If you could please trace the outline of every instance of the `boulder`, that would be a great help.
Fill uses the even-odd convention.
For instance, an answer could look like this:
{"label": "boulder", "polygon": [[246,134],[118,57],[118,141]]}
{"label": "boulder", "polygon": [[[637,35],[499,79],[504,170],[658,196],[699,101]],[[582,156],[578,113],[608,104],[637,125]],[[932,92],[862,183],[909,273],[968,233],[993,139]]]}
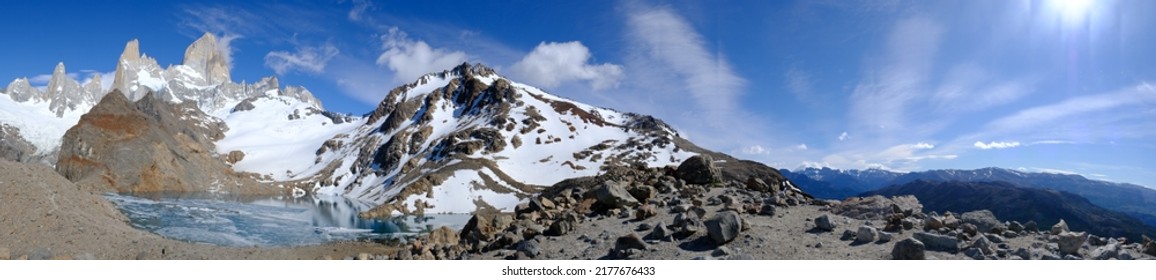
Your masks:
{"label": "boulder", "polygon": [[873,227],[864,225],[859,227],[856,234],[856,242],[865,243],[873,242],[877,239],[878,231]]}
{"label": "boulder", "polygon": [[761,179],[756,177],[752,176],[746,181],[746,185],[747,189],[758,192],[767,192],[776,193],[780,191],[777,186],[772,186]]}
{"label": "boulder", "polygon": [[704,223],[707,229],[708,234],[715,244],[724,244],[729,242],[738,236],[742,228],[742,220],[738,213],[731,211],[724,211],[719,213],[718,213]]}
{"label": "boulder", "polygon": [[840,237],[840,240],[847,241],[855,238],[855,232],[849,229],[845,229],[847,230],[844,230]]}
{"label": "boulder", "polygon": [[619,252],[624,251],[631,249],[646,250],[647,246],[645,242],[637,234],[633,233],[629,233],[616,239],[615,244],[614,250]]}
{"label": "boulder", "polygon": [[881,231],[879,232],[878,233],[878,240],[880,243],[884,243],[889,242],[893,239],[893,234],[887,232]]}
{"label": "boulder", "polygon": [[1066,232],[1070,230],[1066,222],[1062,219],[1060,219],[1060,221],[1056,224],[1051,227],[1051,234],[1054,235],[1058,235],[1064,232]]}
{"label": "boulder", "polygon": [[643,186],[635,186],[628,189],[628,192],[637,200],[641,202],[646,202],[653,198],[657,195],[657,191],[654,187],[642,185]]}
{"label": "boulder", "polygon": [[625,188],[623,184],[610,180],[609,180],[602,183],[599,187],[594,190],[597,201],[602,204],[610,208],[628,207],[638,205],[639,203]]}
{"label": "boulder", "polygon": [[1008,230],[1018,233],[1022,233],[1025,229],[1024,225],[1022,224],[1017,221],[1013,221],[1008,224]]}
{"label": "boulder", "polygon": [[824,214],[814,220],[816,228],[825,231],[829,232],[834,230],[836,226],[831,220],[830,215]]}
{"label": "boulder", "polygon": [[1024,224],[1024,231],[1031,232],[1038,232],[1039,228],[1038,224],[1034,221],[1029,221]]}
{"label": "boulder", "polygon": [[432,231],[429,235],[429,240],[430,244],[434,246],[441,245],[457,245],[460,239],[459,235],[452,229],[446,226],[442,226]]}
{"label": "boulder", "polygon": [[659,222],[645,238],[653,240],[668,240],[668,238],[672,233],[667,227],[666,222]]}
{"label": "boulder", "polygon": [[978,249],[985,255],[992,255],[995,251],[995,245],[987,238],[981,235],[974,241],[970,247]]}
{"label": "boulder", "polygon": [[964,223],[959,227],[961,231],[965,234],[969,236],[976,236],[979,232],[979,230],[977,226],[973,224],[969,223]]}
{"label": "boulder", "polygon": [[713,160],[709,155],[697,155],[689,158],[680,164],[676,171],[677,177],[690,184],[698,184],[703,185],[721,181],[721,171],[714,165]]}
{"label": "boulder", "polygon": [[1149,255],[1156,256],[1156,241],[1154,241],[1148,237],[1146,236],[1142,236],[1143,239],[1142,244],[1143,251],[1144,253]]}
{"label": "boulder", "polygon": [[891,253],[892,259],[899,260],[925,260],[925,251],[926,249],[924,243],[914,238],[907,238],[896,243],[895,244]]}
{"label": "boulder", "polygon": [[925,230],[939,230],[939,229],[944,227],[945,226],[941,218],[933,216],[929,216],[925,221]]}
{"label": "boulder", "polygon": [[982,233],[991,233],[995,232],[1002,233],[1006,228],[1003,223],[998,220],[991,211],[985,209],[985,210],[972,211],[963,213],[960,218],[963,223],[970,223],[977,227],[978,231]]}
{"label": "boulder", "polygon": [[985,259],[985,256],[980,249],[976,248],[968,248],[968,249],[964,251],[964,255],[970,258],[977,260],[981,260]]}
{"label": "boulder", "polygon": [[534,239],[527,239],[529,240],[524,240],[518,243],[516,247],[516,250],[523,253],[530,258],[534,258],[540,255],[540,247],[539,242]]}
{"label": "boulder", "polygon": [[657,210],[654,205],[649,204],[645,204],[637,208],[635,212],[635,218],[638,220],[644,220],[648,218],[656,216],[658,214]]}
{"label": "boulder", "polygon": [[1064,254],[1071,255],[1078,255],[1079,250],[1087,239],[1088,235],[1087,233],[1065,231],[1065,232],[1058,234],[1056,242],[1059,247],[1059,251]]}
{"label": "boulder", "polygon": [[701,219],[697,215],[688,213],[680,213],[675,216],[673,225],[676,229],[677,234],[689,236],[697,233],[703,226]]}
{"label": "boulder", "polygon": [[770,204],[762,204],[762,205],[759,210],[758,214],[760,215],[767,216],[774,216],[776,213],[776,208],[774,205]]}
{"label": "boulder", "polygon": [[957,253],[959,250],[959,242],[958,238],[952,236],[942,235],[924,232],[917,232],[913,234],[914,238],[926,244],[927,250],[940,251],[951,253]]}
{"label": "boulder", "polygon": [[1106,260],[1114,258],[1118,258],[1120,255],[1120,249],[1117,243],[1112,243],[1099,247],[1092,251],[1089,256],[1091,259],[1100,260]]}

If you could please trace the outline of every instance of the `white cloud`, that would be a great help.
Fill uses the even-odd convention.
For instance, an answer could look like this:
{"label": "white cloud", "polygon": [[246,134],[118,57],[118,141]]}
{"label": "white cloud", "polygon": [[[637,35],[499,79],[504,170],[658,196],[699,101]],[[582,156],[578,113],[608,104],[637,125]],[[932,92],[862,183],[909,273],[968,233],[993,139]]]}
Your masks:
{"label": "white cloud", "polygon": [[838,140],[841,141],[843,141],[849,138],[848,132],[844,131],[838,136]]}
{"label": "white cloud", "polygon": [[29,83],[33,85],[42,85],[46,84],[51,80],[52,74],[39,74],[41,75],[36,75],[28,79]]}
{"label": "white cloud", "polygon": [[395,73],[394,80],[398,82],[409,82],[431,72],[437,72],[449,69],[467,61],[467,56],[464,52],[433,48],[424,41],[409,39],[407,34],[395,27],[389,29],[388,34],[381,36],[385,52],[380,55],[376,61],[378,65],[386,66]]}
{"label": "white cloud", "polygon": [[753,146],[748,146],[742,149],[742,153],[750,155],[763,155],[768,154],[771,152],[769,150],[765,148],[760,145],[751,145]]}
{"label": "white cloud", "polygon": [[279,75],[283,75],[287,73],[295,71],[312,74],[319,74],[323,72],[329,61],[341,52],[331,43],[326,43],[319,46],[299,46],[295,52],[281,51],[273,51],[268,53],[265,57],[265,65],[271,68]]}
{"label": "white cloud", "polygon": [[627,32],[635,47],[635,54],[656,67],[645,71],[658,71],[667,72],[680,82],[694,102],[709,114],[716,115],[724,115],[729,111],[734,110],[747,80],[738,76],[722,56],[709,50],[702,36],[683,18],[666,8],[636,10],[628,15]]}
{"label": "white cloud", "polygon": [[800,144],[796,146],[795,149],[800,150],[808,150],[808,146],[805,144]]}
{"label": "white cloud", "polygon": [[1027,145],[1045,145],[1064,144],[1074,144],[1078,143],[1074,141],[1054,140],[1043,140],[1039,141],[1035,141],[1028,144]]}
{"label": "white cloud", "polygon": [[579,41],[561,43],[553,42],[542,42],[531,52],[512,66],[512,74],[534,85],[549,88],[557,87],[559,84],[570,81],[588,81],[593,89],[597,90],[612,87],[617,87],[623,75],[623,70],[621,66],[607,63],[597,65],[587,64],[591,57],[590,50]]}
{"label": "white cloud", "polygon": [[235,52],[235,48],[232,46],[232,42],[237,39],[243,38],[243,36],[235,34],[222,33],[215,35],[217,38],[217,51],[221,56],[224,60],[228,69],[233,69],[233,53]]}
{"label": "white cloud", "polygon": [[984,150],[993,149],[1002,149],[1018,147],[1022,144],[1017,141],[1001,142],[997,142],[993,141],[986,143],[978,141],[973,144],[974,147]]}

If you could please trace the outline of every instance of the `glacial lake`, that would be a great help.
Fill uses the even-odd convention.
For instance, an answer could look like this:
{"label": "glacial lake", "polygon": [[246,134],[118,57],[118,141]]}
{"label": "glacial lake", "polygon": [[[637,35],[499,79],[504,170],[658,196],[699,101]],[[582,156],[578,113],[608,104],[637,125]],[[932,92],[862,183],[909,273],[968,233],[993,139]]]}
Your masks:
{"label": "glacial lake", "polygon": [[352,240],[379,240],[428,232],[441,226],[448,226],[457,230],[467,223],[471,215],[461,214],[414,216],[404,216],[387,219],[361,219],[357,213],[370,209],[372,205],[360,201],[334,196],[309,196],[241,197],[207,194],[153,195],[145,197],[109,193],[104,196],[130,219],[132,226],[172,239],[192,242],[234,247],[284,247],[320,244],[333,241]]}

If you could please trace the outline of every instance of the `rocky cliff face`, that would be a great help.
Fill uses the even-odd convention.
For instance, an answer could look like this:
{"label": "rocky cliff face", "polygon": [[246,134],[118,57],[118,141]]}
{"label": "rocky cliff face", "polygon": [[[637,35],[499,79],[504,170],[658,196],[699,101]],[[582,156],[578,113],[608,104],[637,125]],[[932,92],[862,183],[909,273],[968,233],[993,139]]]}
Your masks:
{"label": "rocky cliff face", "polygon": [[222,138],[223,124],[190,104],[174,104],[159,100],[149,93],[134,103],[118,91],[113,91],[81,118],[79,122],[65,134],[56,166],[57,171],[73,182],[80,182],[110,191],[138,193],[204,191],[238,193],[269,192],[247,176],[233,173],[214,152],[213,142]]}
{"label": "rocky cliff face", "polygon": [[186,49],[185,55],[182,64],[189,67],[198,72],[203,74],[208,84],[219,84],[232,81],[230,75],[227,62],[218,45],[215,36],[210,33],[205,33],[201,38],[197,40]]}

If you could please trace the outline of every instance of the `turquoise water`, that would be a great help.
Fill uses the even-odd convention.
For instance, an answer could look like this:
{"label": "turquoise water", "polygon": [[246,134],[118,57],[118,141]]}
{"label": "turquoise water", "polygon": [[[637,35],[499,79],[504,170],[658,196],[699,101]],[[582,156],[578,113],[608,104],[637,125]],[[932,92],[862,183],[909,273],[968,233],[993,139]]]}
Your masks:
{"label": "turquoise water", "polygon": [[373,207],[369,204],[336,196],[274,197],[239,197],[205,194],[159,195],[142,197],[119,194],[105,194],[106,198],[113,202],[130,220],[134,227],[150,231],[171,239],[235,247],[259,246],[264,247],[277,247],[311,245],[334,241],[383,239],[426,232],[444,225],[459,230],[469,219],[471,215],[427,215],[423,217],[406,216],[387,219],[361,219],[357,214]]}

